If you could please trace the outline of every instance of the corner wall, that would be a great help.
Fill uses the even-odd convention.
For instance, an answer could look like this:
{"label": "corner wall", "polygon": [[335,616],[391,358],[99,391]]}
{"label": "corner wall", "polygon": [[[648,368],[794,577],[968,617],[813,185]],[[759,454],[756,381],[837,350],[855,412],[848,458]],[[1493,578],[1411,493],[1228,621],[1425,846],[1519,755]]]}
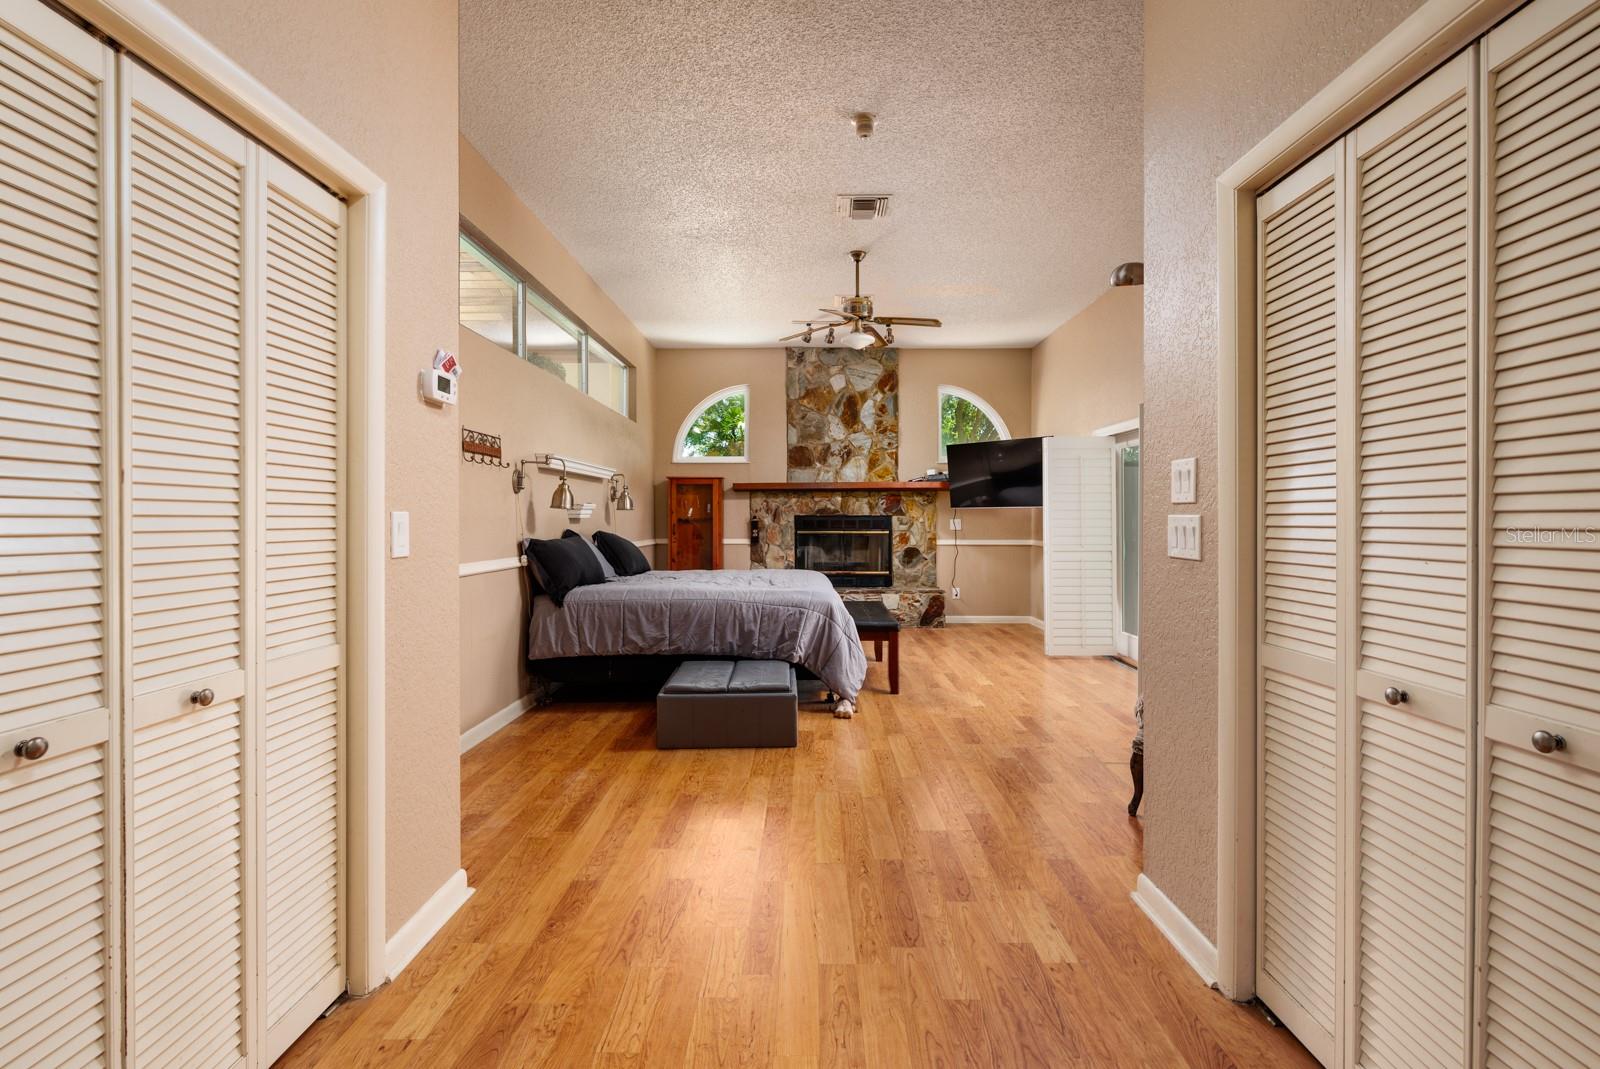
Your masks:
{"label": "corner wall", "polygon": [[1173,459],[1195,456],[1198,462],[1198,506],[1202,519],[1202,561],[1171,560],[1165,554],[1166,480],[1145,479],[1143,502],[1141,667],[1146,699],[1146,794],[1145,873],[1208,938],[1216,938],[1217,690],[1218,681],[1215,464],[1217,453],[1217,290],[1216,177],[1415,9],[1421,0],[1147,0],[1145,7],[1145,237],[1143,465],[1148,472],[1165,472]]}
{"label": "corner wall", "polygon": [[[654,525],[653,454],[655,355],[650,343],[464,137],[459,146],[460,214],[634,366],[634,420],[620,414],[464,327],[459,334],[463,374],[459,408],[461,426],[500,436],[508,463],[535,453],[557,453],[615,468],[627,475],[638,507],[632,512],[615,512],[604,481],[574,476],[569,482],[579,501],[595,503],[595,514],[578,525],[569,524],[566,514],[548,507],[558,476],[528,465],[528,483],[521,495],[513,495],[511,470],[461,462],[458,444],[452,442],[453,459],[460,471],[459,558],[463,565],[514,558],[521,537],[555,538],[570,525],[587,534],[608,529],[636,540],[649,540]],[[461,652],[458,735],[517,703],[531,689],[525,668],[527,600],[522,570],[513,566],[458,578]]]}
{"label": "corner wall", "polygon": [[[1031,358],[1031,387],[1033,434],[1083,437],[1102,427],[1138,417],[1143,393],[1143,286],[1112,288],[1034,347]],[[1043,548],[1032,549],[1031,616],[1043,617]]]}

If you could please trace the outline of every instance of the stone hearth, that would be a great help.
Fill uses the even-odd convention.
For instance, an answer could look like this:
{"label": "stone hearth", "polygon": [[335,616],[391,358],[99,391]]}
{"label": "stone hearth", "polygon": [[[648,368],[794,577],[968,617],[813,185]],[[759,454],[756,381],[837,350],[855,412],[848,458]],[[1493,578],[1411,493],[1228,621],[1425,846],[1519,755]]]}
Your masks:
{"label": "stone hearth", "polygon": [[749,506],[757,540],[751,547],[752,567],[795,568],[794,515],[885,515],[891,517],[893,546],[892,581],[888,588],[842,589],[839,594],[846,600],[883,600],[904,627],[943,627],[946,603],[937,579],[936,494],[934,490],[883,492],[863,490],[809,492],[798,486],[789,491],[752,491]]}

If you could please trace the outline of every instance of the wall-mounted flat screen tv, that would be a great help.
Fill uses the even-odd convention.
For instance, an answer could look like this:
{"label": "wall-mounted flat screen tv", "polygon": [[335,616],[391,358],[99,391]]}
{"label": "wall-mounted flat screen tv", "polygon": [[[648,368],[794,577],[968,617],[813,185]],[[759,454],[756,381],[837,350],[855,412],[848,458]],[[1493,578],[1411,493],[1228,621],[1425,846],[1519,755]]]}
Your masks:
{"label": "wall-mounted flat screen tv", "polygon": [[1037,508],[1042,506],[1043,460],[1043,437],[1028,438],[949,445],[947,449],[951,505],[956,508]]}

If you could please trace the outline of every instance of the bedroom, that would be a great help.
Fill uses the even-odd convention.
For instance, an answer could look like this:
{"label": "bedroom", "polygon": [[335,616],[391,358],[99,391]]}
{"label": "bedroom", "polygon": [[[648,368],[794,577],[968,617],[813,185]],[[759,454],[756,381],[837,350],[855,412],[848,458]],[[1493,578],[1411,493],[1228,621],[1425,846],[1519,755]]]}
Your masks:
{"label": "bedroom", "polygon": [[905,1065],[1572,1066],[1600,1061],[1600,734],[1594,429],[1600,6],[1595,0],[1022,0],[994,5],[558,4],[495,0],[0,0],[0,803],[0,1061],[8,1065]]}

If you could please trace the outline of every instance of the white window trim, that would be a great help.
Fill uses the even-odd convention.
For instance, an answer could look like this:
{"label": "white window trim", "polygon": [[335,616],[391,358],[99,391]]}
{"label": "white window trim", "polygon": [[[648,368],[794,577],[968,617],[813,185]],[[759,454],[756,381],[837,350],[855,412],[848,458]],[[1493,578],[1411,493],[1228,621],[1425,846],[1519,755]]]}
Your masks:
{"label": "white window trim", "polygon": [[947,448],[942,439],[941,419],[943,398],[947,394],[955,396],[971,403],[982,411],[999,433],[1001,440],[1011,438],[1011,434],[1004,420],[986,400],[969,390],[954,385],[939,385],[934,415],[935,440],[938,444],[938,460],[942,463],[947,462]]}
{"label": "white window trim", "polygon": [[[674,439],[674,463],[713,464],[749,464],[749,426],[751,406],[749,384],[740,384],[720,390],[710,395],[693,407],[681,424]],[[685,438],[691,426],[708,408],[730,397],[743,394],[745,401],[745,455],[737,457],[688,456],[684,451]]]}

